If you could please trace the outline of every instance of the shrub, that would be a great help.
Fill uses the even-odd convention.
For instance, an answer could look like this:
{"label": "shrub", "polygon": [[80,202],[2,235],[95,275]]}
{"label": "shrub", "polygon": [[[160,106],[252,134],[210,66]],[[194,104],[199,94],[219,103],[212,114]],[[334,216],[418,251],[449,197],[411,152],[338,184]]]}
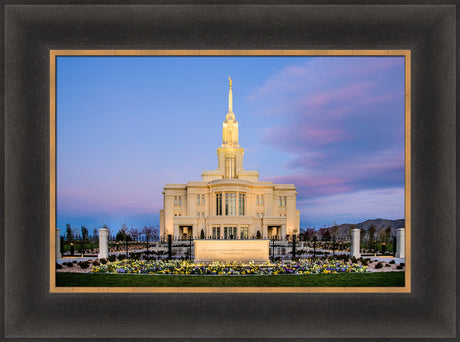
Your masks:
{"label": "shrub", "polygon": [[369,262],[369,261],[370,260],[361,258],[361,263],[363,266],[367,266]]}
{"label": "shrub", "polygon": [[119,254],[117,258],[118,258],[119,261],[123,260],[127,257],[123,254]]}
{"label": "shrub", "polygon": [[56,269],[62,269],[62,265],[58,263],[56,263]]}
{"label": "shrub", "polygon": [[76,264],[78,262],[75,260],[73,260],[72,263]]}
{"label": "shrub", "polygon": [[105,259],[103,258],[98,261],[102,264],[106,264],[107,263],[107,259]]}
{"label": "shrub", "polygon": [[94,261],[93,262],[93,266],[99,266],[100,264],[101,263],[97,260],[96,260]]}
{"label": "shrub", "polygon": [[377,269],[379,269],[383,267],[383,264],[380,262],[378,262],[375,267]]}
{"label": "shrub", "polygon": [[391,267],[391,265],[389,264],[385,264],[385,267]]}
{"label": "shrub", "polygon": [[89,266],[89,262],[87,261],[82,261],[77,264],[83,269],[90,267]]}
{"label": "shrub", "polygon": [[69,267],[73,267],[73,263],[72,262],[63,263]]}
{"label": "shrub", "polygon": [[131,253],[130,255],[130,259],[137,260],[141,259],[140,258],[141,253]]}
{"label": "shrub", "polygon": [[352,263],[357,263],[357,258],[353,256],[351,260],[352,260]]}
{"label": "shrub", "polygon": [[403,269],[403,266],[401,265],[397,265],[396,268],[399,269]]}
{"label": "shrub", "polygon": [[111,256],[107,256],[109,257],[107,258],[109,262],[114,262],[116,259],[116,255],[109,255]]}
{"label": "shrub", "polygon": [[401,266],[405,266],[405,263],[400,263]]}
{"label": "shrub", "polygon": [[395,260],[392,260],[388,263],[391,264],[395,264]]}

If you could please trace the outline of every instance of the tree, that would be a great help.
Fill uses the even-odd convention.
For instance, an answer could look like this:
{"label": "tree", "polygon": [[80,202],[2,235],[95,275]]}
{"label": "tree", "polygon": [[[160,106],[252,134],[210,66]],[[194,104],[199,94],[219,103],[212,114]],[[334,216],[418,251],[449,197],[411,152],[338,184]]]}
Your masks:
{"label": "tree", "polygon": [[373,242],[375,237],[376,227],[373,223],[369,228],[368,230],[369,242],[370,246],[373,246]]}
{"label": "tree", "polygon": [[83,240],[87,239],[88,238],[88,234],[89,234],[88,230],[85,225],[82,225],[81,228],[81,235]]}
{"label": "tree", "polygon": [[307,227],[306,232],[306,236],[307,240],[310,240],[317,235],[315,235],[315,231],[316,229],[311,227]]}
{"label": "tree", "polygon": [[66,241],[69,243],[73,240],[73,236],[72,229],[70,224],[66,224],[66,228],[65,237]]}
{"label": "tree", "polygon": [[153,238],[155,231],[155,227],[150,225],[148,226],[144,226],[141,232],[142,234],[146,236],[146,240],[147,250],[148,252],[148,245],[150,238]]}
{"label": "tree", "polygon": [[140,233],[139,229],[133,227],[129,230],[129,234],[131,238],[135,241],[139,241],[138,240]]}
{"label": "tree", "polygon": [[334,242],[336,239],[337,233],[339,229],[339,226],[336,224],[335,223],[333,227],[331,227],[331,230]]}
{"label": "tree", "polygon": [[366,231],[363,229],[361,230],[360,231],[360,243],[363,243],[366,235]]}
{"label": "tree", "polygon": [[81,227],[81,253],[84,253],[84,249],[85,241],[88,237],[88,230],[83,224]]}
{"label": "tree", "polygon": [[98,232],[97,228],[94,228],[93,231],[93,239],[95,239],[97,241],[98,236]]}
{"label": "tree", "polygon": [[154,228],[153,236],[155,237],[159,237],[160,231],[160,227],[159,225],[155,225]]}
{"label": "tree", "polygon": [[327,228],[323,230],[322,235],[322,241],[330,241],[331,239],[331,235],[328,229]]}
{"label": "tree", "polygon": [[385,238],[386,242],[389,242],[390,235],[391,235],[392,228],[389,224],[385,229]]}
{"label": "tree", "polygon": [[126,224],[127,223],[123,223],[119,231],[117,232],[116,237],[116,241],[131,241],[131,238],[128,232],[128,230]]}

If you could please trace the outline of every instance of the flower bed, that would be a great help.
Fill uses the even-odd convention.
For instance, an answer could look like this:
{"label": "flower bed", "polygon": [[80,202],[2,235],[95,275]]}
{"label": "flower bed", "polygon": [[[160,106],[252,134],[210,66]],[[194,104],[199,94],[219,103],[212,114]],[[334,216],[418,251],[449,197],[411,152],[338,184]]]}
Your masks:
{"label": "flower bed", "polygon": [[217,262],[209,264],[200,263],[196,263],[189,261],[157,261],[135,260],[126,260],[111,262],[98,266],[93,266],[91,272],[96,273],[125,273],[148,274],[165,274],[188,275],[274,275],[287,274],[292,275],[330,273],[330,274],[345,273],[359,273],[368,272],[367,266],[361,266],[356,263],[351,263],[340,260],[334,260],[306,259],[297,261],[285,261],[270,263],[259,264],[251,263],[221,263]]}

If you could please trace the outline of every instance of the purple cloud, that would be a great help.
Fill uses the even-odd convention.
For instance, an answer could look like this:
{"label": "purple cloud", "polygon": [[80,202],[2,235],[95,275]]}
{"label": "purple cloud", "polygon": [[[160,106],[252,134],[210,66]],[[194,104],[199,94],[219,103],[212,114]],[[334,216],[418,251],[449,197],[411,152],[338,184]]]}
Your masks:
{"label": "purple cloud", "polygon": [[[285,183],[295,183],[299,194],[299,201],[307,200],[308,205],[317,206],[315,199],[322,198],[322,203],[327,198],[360,192],[370,196],[381,196],[384,189],[398,189],[397,196],[403,196],[399,191],[404,185],[404,59],[397,57],[386,58],[382,57],[359,58],[324,58],[312,59],[308,63],[285,68],[268,79],[264,85],[255,91],[249,98],[253,104],[263,108],[259,113],[269,113],[271,120],[277,120],[277,126],[259,130],[261,142],[290,155],[289,161],[283,166],[287,175],[276,177],[267,177],[263,180]],[[365,196],[349,196],[355,201],[366,201]],[[403,205],[399,211],[403,214]],[[265,109],[267,102],[270,106]]]}

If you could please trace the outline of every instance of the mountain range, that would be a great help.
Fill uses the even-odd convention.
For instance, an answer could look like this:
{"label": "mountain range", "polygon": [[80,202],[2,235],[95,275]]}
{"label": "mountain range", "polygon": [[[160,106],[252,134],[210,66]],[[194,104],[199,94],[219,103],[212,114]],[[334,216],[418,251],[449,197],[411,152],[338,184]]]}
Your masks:
{"label": "mountain range", "polygon": [[[377,218],[378,219],[369,219],[360,223],[355,224],[357,228],[363,230],[368,231],[371,225],[375,225],[376,229],[376,235],[377,235],[388,226],[391,226],[391,235],[395,235],[398,228],[405,227],[405,219],[401,219],[393,220]],[[348,236],[350,227],[354,224],[348,223],[337,225],[339,228],[337,232],[337,236]],[[332,233],[331,227],[328,227],[329,232]],[[317,229],[316,234],[319,234],[319,229]]]}

